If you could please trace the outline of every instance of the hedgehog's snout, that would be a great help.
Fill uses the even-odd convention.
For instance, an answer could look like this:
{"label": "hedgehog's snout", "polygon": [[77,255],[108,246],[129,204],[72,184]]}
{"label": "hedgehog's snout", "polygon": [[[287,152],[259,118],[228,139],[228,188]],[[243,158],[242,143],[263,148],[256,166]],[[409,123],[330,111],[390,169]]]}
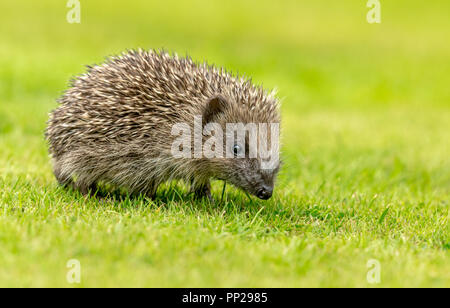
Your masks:
{"label": "hedgehog's snout", "polygon": [[263,200],[267,200],[268,199],[272,196],[273,190],[273,186],[265,185],[261,185],[263,186],[256,191],[256,196],[261,199]]}

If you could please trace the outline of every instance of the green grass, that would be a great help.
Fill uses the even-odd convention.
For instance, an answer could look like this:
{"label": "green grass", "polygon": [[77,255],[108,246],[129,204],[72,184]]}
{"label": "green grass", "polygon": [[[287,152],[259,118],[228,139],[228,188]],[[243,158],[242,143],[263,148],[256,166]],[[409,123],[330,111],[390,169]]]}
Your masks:
{"label": "green grass", "polygon": [[[69,24],[64,20],[67,10],[64,1],[1,1],[0,9],[0,286],[49,286],[70,287],[66,280],[66,261],[76,258],[82,263],[81,286],[248,287],[349,286],[414,287],[450,287],[449,191],[450,187],[450,45],[447,38],[450,28],[449,1],[382,1],[382,24],[367,24],[365,1],[285,1],[276,5],[271,1],[180,1],[119,3],[82,1],[82,24]],[[240,191],[228,187],[225,203],[216,205],[192,200],[184,186],[160,190],[156,200],[122,198],[97,200],[58,187],[52,173],[43,133],[48,112],[57,105],[55,100],[65,88],[70,77],[83,71],[83,65],[101,62],[104,56],[135,47],[169,49],[246,73],[269,88],[276,86],[282,99],[283,158],[285,162],[274,197],[266,202],[248,198]],[[367,284],[368,259],[377,259],[381,265],[381,284]],[[216,181],[213,193],[220,199],[222,184]]]}

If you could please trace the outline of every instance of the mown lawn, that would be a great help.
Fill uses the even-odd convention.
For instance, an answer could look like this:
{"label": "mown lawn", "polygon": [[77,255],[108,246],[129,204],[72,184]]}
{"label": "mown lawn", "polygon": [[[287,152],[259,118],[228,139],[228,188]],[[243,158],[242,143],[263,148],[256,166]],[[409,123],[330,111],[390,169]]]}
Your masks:
{"label": "mown lawn", "polygon": [[[353,286],[364,287],[450,287],[449,191],[450,187],[450,45],[447,38],[450,28],[449,1],[382,1],[382,24],[371,25],[366,22],[366,1],[241,1],[189,1],[139,2],[81,1],[81,24],[67,24],[65,1],[30,1],[1,1],[0,9],[0,286],[70,286],[256,287]],[[130,199],[125,196],[100,200],[58,187],[52,173],[43,133],[48,112],[57,106],[55,101],[73,75],[83,72],[83,65],[101,62],[104,56],[137,47],[166,49],[228,67],[235,72],[244,72],[269,88],[276,87],[282,100],[283,157],[284,165],[274,197],[269,201],[250,200],[241,191],[228,187],[224,203],[214,205],[194,201],[183,185],[159,190],[157,200]],[[81,284],[68,284],[66,262],[71,259],[81,261]],[[381,283],[369,284],[366,278],[369,259],[378,260],[381,266]],[[220,199],[222,183],[216,181],[214,188],[215,199]]]}

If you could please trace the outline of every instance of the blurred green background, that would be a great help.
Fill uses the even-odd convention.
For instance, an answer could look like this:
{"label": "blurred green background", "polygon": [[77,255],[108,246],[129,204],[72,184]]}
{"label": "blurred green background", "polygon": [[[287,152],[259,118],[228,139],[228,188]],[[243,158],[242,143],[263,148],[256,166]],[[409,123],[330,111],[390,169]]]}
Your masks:
{"label": "blurred green background", "polygon": [[[382,266],[380,286],[450,286],[449,229],[448,218],[450,178],[449,146],[450,130],[450,1],[381,1],[381,24],[368,24],[366,1],[93,1],[81,1],[81,24],[68,24],[66,1],[1,1],[0,11],[0,286],[73,286],[66,281],[66,261],[76,257],[82,264],[82,286],[373,286],[366,281],[367,259],[378,259]],[[270,202],[250,201],[237,190],[229,189],[226,203],[215,206],[190,200],[184,187],[178,186],[171,192],[161,191],[159,200],[87,200],[77,193],[58,188],[52,174],[43,133],[48,114],[71,77],[84,71],[84,65],[102,62],[105,56],[139,47],[147,49],[162,48],[228,68],[234,72],[245,73],[268,88],[276,87],[282,100],[283,156],[285,163],[274,198]],[[215,194],[220,196],[221,184],[215,183]]]}

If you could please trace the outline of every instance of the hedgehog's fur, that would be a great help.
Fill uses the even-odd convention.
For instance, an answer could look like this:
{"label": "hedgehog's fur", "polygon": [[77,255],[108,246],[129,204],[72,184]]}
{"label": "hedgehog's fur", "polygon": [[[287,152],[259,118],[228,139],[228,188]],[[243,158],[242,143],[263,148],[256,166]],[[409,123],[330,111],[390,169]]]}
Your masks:
{"label": "hedgehog's fur", "polygon": [[[203,63],[195,63],[189,58],[183,58],[160,51],[133,50],[108,59],[104,64],[88,67],[87,72],[71,81],[70,87],[59,100],[60,106],[50,114],[46,134],[54,166],[54,174],[61,185],[71,184],[85,194],[94,188],[100,180],[118,187],[125,187],[132,193],[144,193],[153,197],[159,184],[174,179],[181,179],[191,183],[198,196],[206,195],[210,198],[209,179],[223,179],[253,194],[261,184],[272,185],[279,166],[270,171],[261,171],[254,159],[235,159],[231,158],[211,159],[186,159],[174,158],[170,151],[175,136],[171,135],[172,124],[182,122],[193,124],[193,115],[210,115],[208,121],[220,123],[223,128],[225,123],[279,123],[278,103],[273,93],[269,93],[244,78],[234,77],[223,69]],[[211,112],[208,105],[210,101],[218,98],[226,103],[223,110]]]}

